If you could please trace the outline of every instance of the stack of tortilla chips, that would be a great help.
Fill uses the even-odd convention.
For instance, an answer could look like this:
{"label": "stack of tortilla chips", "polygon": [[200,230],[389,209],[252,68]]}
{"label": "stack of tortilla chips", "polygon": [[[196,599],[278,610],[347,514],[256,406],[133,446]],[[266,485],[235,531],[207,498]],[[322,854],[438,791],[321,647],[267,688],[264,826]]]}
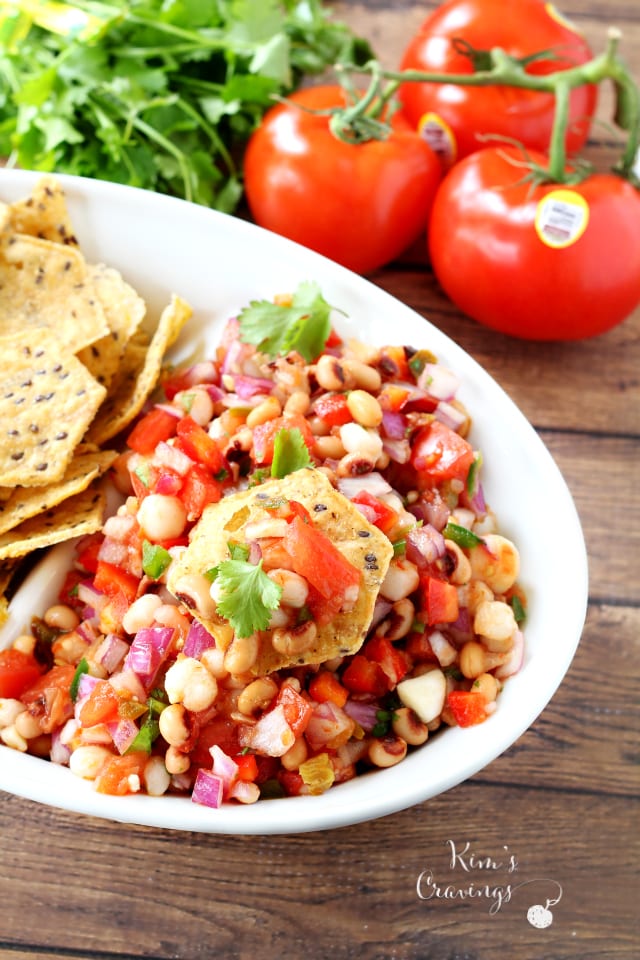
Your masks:
{"label": "stack of tortilla chips", "polygon": [[63,188],[53,176],[40,179],[29,197],[10,204],[0,203],[0,625],[6,615],[6,596],[21,560],[34,550],[100,530],[104,520],[105,500],[101,479],[119,453],[114,441],[141,411],[157,383],[165,351],[174,342],[192,311],[178,296],[173,296],[150,337],[142,326],[147,310],[145,302],[113,267],[86,263],[69,218]]}

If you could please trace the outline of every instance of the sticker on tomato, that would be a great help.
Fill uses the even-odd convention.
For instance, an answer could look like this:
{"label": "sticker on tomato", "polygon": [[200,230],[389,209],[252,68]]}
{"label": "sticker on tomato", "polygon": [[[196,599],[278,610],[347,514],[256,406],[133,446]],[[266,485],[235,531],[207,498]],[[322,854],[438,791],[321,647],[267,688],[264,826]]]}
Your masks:
{"label": "sticker on tomato", "polygon": [[553,3],[548,3],[544,5],[549,16],[556,22],[567,29],[582,36],[582,31],[569,19],[559,11]]}
{"label": "sticker on tomato", "polygon": [[550,192],[539,201],[536,212],[535,221],[535,229],[541,241],[549,247],[559,249],[567,247],[575,243],[583,234],[588,224],[589,218],[589,207],[587,201],[581,195],[574,191],[566,189],[558,189]]}
{"label": "sticker on tomato", "polygon": [[433,112],[428,112],[421,117],[418,124],[418,132],[432,150],[439,158],[445,169],[449,169],[455,162],[457,155],[457,148],[456,139],[452,129],[441,116]]}

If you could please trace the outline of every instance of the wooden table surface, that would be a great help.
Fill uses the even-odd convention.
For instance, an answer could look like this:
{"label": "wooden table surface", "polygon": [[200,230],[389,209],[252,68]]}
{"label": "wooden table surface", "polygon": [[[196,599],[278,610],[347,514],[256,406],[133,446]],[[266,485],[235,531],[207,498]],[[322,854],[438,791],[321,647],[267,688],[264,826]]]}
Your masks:
{"label": "wooden table surface", "polygon": [[[590,559],[590,599],[583,639],[563,684],[541,716],[510,750],[470,780],[429,802],[377,821],[323,833],[269,837],[219,837],[120,825],[48,808],[0,793],[0,956],[14,960],[73,958],[201,958],[278,960],[282,958],[391,960],[630,960],[638,956],[638,703],[640,612],[637,568],[640,549],[640,310],[612,332],[590,341],[558,345],[524,343],[498,335],[461,316],[439,291],[430,271],[416,256],[376,273],[372,280],[434,322],[482,364],[508,392],[537,429],[564,474],[581,515]],[[333,3],[334,11],[372,39],[379,56],[393,66],[410,34],[434,3],[373,0],[365,3]],[[562,6],[599,50],[609,23],[623,28],[626,58],[640,70],[640,3],[636,0],[564,0]],[[496,911],[489,896],[426,900],[419,897],[419,875],[431,870],[443,888],[460,891],[488,879],[463,870],[471,852],[503,864],[488,877],[494,887],[516,881],[524,886]],[[528,921],[527,909],[558,897],[551,924],[543,929]],[[589,151],[598,162],[606,156],[606,147],[595,142]],[[561,548],[537,520],[551,550]],[[517,873],[508,874],[509,857],[517,859]]]}

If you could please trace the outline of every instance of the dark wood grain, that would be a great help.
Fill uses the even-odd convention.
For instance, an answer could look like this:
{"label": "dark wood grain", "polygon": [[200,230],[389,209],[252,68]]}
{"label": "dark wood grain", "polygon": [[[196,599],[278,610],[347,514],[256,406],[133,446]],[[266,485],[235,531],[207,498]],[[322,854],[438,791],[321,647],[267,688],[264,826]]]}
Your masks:
{"label": "dark wood grain", "polygon": [[[5,960],[139,960],[209,960],[281,960],[496,960],[634,960],[638,955],[638,845],[640,625],[640,310],[605,336],[574,344],[532,344],[501,336],[460,315],[439,290],[419,246],[371,279],[449,334],[498,380],[538,431],[567,479],[582,521],[590,560],[590,602],[583,637],[567,676],[543,713],[513,747],[470,780],[426,803],[375,822],[317,834],[275,837],[220,837],[129,826],[81,817],[0,793],[0,956]],[[384,62],[395,65],[408,35],[435,4],[390,0],[331,4],[338,15],[369,36]],[[563,0],[562,6],[596,46],[611,22],[623,29],[626,57],[640,71],[640,4],[635,0]],[[556,899],[551,926],[539,930],[527,920],[527,908]],[[451,853],[466,850],[495,862],[495,870],[466,870]],[[607,167],[612,148],[600,129],[588,151],[597,166]],[[428,872],[454,899],[428,896]],[[552,551],[563,550],[541,518],[535,518]],[[512,897],[492,914],[499,889],[512,884]],[[605,117],[611,103],[604,98],[600,109]],[[512,855],[518,869],[507,870]]]}

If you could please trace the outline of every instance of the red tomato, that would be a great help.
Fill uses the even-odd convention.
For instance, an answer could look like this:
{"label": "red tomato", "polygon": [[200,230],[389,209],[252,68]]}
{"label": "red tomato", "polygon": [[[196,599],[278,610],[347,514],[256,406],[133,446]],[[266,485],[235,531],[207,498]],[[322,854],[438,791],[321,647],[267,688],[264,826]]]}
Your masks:
{"label": "red tomato", "polygon": [[350,589],[359,586],[361,577],[360,571],[349,562],[326,535],[296,515],[287,528],[283,543],[290,556],[292,570],[305,578],[325,600],[339,602],[342,607],[345,597]]}
{"label": "red tomato", "polygon": [[[522,155],[516,148],[499,147],[478,151],[453,168],[443,182],[435,203],[430,228],[430,255],[435,276],[451,300],[472,318],[495,329],[522,338],[545,340],[574,340],[600,334],[624,320],[640,302],[640,192],[617,175],[595,174],[569,189],[552,184],[533,186],[523,178]],[[546,163],[542,154],[530,153],[532,162]]]}
{"label": "red tomato", "polygon": [[114,756],[106,761],[95,781],[95,788],[98,793],[121,796],[136,792],[135,787],[129,778],[136,775],[141,781],[149,755],[139,750],[122,756]]}
{"label": "red tomato", "polygon": [[25,691],[21,695],[20,699],[30,708],[29,712],[38,719],[43,733],[49,733],[61,726],[73,715],[73,705],[70,695],[70,689],[76,668],[71,665],[60,665],[54,667],[41,677]]}
{"label": "red tomato", "polygon": [[189,520],[196,519],[200,517],[204,509],[208,504],[218,502],[222,495],[222,487],[204,468],[196,463],[189,471],[183,483],[180,497],[187,511]]}
{"label": "red tomato", "polygon": [[286,102],[269,111],[249,142],[244,159],[246,195],[252,215],[259,225],[296,241],[360,273],[368,273],[399,256],[426,228],[428,212],[442,172],[437,157],[406,121],[397,115],[392,119],[392,132],[387,139],[351,145],[338,140],[330,131],[328,117],[312,112],[345,105],[342,87],[327,85],[304,89],[291,95]]}
{"label": "red tomato", "polygon": [[388,678],[382,669],[381,665],[361,654],[355,654],[349,661],[342,675],[342,682],[349,691],[356,693],[368,693],[378,697],[384,695],[389,689]]}
{"label": "red tomato", "polygon": [[94,581],[95,588],[113,599],[123,596],[130,605],[136,597],[140,578],[128,573],[118,566],[104,561],[99,561]]}
{"label": "red tomato", "polygon": [[118,709],[121,701],[113,686],[105,680],[99,680],[85,702],[81,706],[79,714],[80,723],[86,727],[101,723],[116,721],[118,717]]}
{"label": "red tomato", "polygon": [[457,724],[461,727],[468,727],[483,722],[489,716],[486,712],[487,701],[485,696],[480,691],[471,691],[455,690],[450,692],[447,698],[447,705],[451,710]]}
{"label": "red tomato", "polygon": [[432,625],[447,623],[454,623],[459,617],[459,604],[457,590],[455,585],[426,575],[421,581],[421,588],[424,609],[427,618],[425,623]]}
{"label": "red tomato", "polygon": [[[480,52],[500,47],[509,55],[519,58],[553,49],[555,58],[531,63],[527,69],[530,74],[544,74],[576,66],[593,58],[588,44],[575,28],[558,14],[552,4],[533,0],[449,0],[439,6],[425,21],[406,49],[401,64],[402,68],[434,73],[469,74],[474,72],[472,60],[456,49],[456,41],[461,40]],[[546,150],[549,145],[555,110],[554,95],[504,86],[469,87],[458,85],[416,82],[403,84],[399,91],[404,113],[434,147],[439,146],[446,163],[460,159],[482,146],[479,135],[496,134],[514,139],[534,149]],[[578,152],[587,139],[598,93],[594,86],[582,86],[571,92],[567,149],[573,153]]]}
{"label": "red tomato", "polygon": [[153,453],[158,443],[167,440],[175,434],[178,420],[175,416],[160,408],[154,408],[136,424],[127,439],[127,446],[142,455],[148,455]]}
{"label": "red tomato", "polygon": [[453,479],[466,481],[469,469],[475,458],[474,450],[467,441],[449,427],[437,420],[433,420],[430,424],[422,428],[415,437],[412,445],[411,464],[420,476],[420,479],[429,483]]}
{"label": "red tomato", "polygon": [[24,691],[38,679],[43,669],[33,656],[16,649],[0,650],[0,698],[18,699]]}
{"label": "red tomato", "polygon": [[201,463],[215,476],[227,468],[226,462],[216,443],[203,428],[190,417],[186,416],[179,420],[176,426],[177,436],[176,446],[184,452],[188,457]]}
{"label": "red tomato", "polygon": [[295,429],[299,430],[306,446],[311,453],[315,445],[315,438],[307,421],[302,415],[297,415],[277,417],[253,428],[253,442],[252,455],[255,462],[261,465],[269,464],[273,461],[275,439],[280,430],[285,429],[290,430]]}
{"label": "red tomato", "polygon": [[347,404],[347,397],[343,394],[324,394],[315,401],[313,407],[313,414],[331,427],[343,425],[354,420]]}
{"label": "red tomato", "polygon": [[365,506],[371,513],[371,522],[383,532],[387,534],[398,521],[398,515],[396,511],[387,504],[364,489],[351,498],[353,503]]}

